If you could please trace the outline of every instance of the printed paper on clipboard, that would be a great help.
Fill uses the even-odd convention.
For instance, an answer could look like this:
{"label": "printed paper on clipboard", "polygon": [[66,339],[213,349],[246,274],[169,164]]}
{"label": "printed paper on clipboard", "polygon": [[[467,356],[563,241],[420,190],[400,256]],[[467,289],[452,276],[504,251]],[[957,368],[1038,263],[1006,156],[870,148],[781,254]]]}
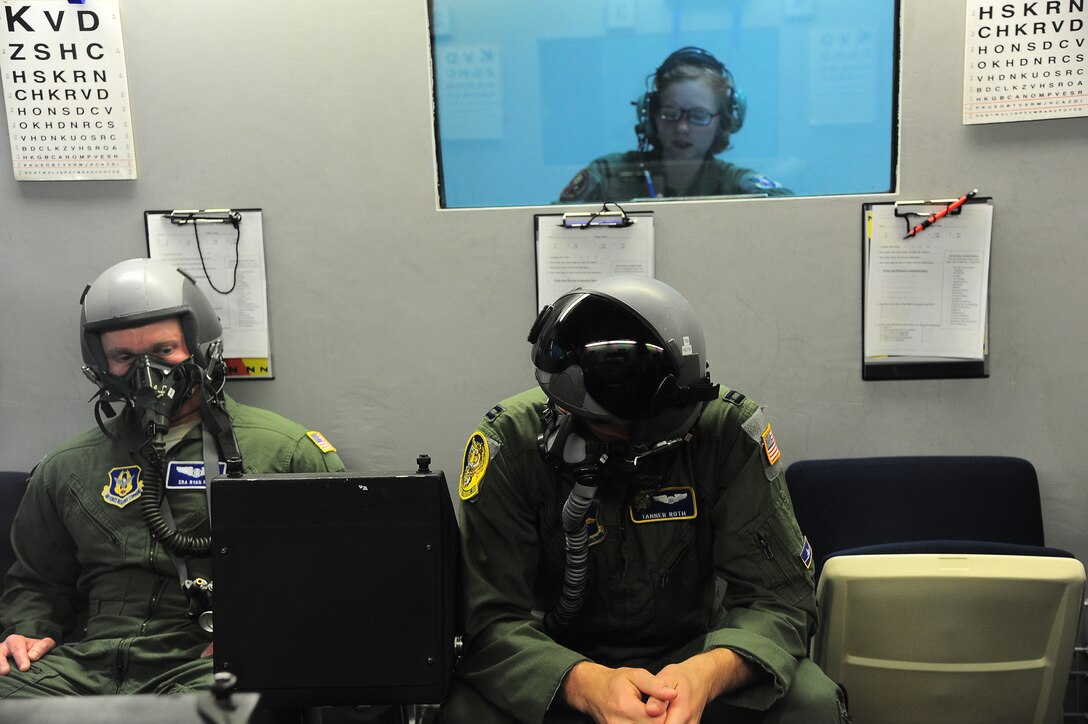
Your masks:
{"label": "printed paper on clipboard", "polygon": [[865,208],[864,311],[864,364],[985,360],[991,233],[993,206],[987,202],[964,204],[959,213],[948,215],[916,235],[903,238],[917,220],[940,208],[940,204],[919,204],[917,209],[905,204],[871,204]]}
{"label": "printed paper on clipboard", "polygon": [[577,286],[589,285],[606,277],[624,274],[654,276],[655,243],[652,212],[624,214],[631,223],[622,226],[609,223],[594,224],[589,226],[563,224],[562,214],[543,214],[535,216],[536,254],[537,311]]}
{"label": "printed paper on clipboard", "polygon": [[175,265],[190,275],[212,304],[222,324],[224,352],[229,377],[233,379],[270,379],[274,377],[270,352],[267,293],[261,209],[206,209],[199,210],[147,211],[145,217],[149,256]]}

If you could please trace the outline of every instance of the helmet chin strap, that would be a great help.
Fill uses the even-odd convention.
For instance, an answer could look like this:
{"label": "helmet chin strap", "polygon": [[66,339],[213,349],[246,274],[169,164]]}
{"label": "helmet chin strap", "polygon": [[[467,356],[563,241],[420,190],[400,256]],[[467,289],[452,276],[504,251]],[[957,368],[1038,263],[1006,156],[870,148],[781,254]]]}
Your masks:
{"label": "helmet chin strap", "polygon": [[690,438],[690,432],[685,435],[655,442],[651,445],[636,445],[618,438],[607,438],[595,433],[583,419],[570,413],[557,411],[553,405],[549,405],[545,412],[545,430],[539,439],[539,447],[546,460],[563,476],[570,478],[577,469],[587,465],[595,466],[601,473],[643,471],[648,463],[657,461],[661,455],[675,451]]}

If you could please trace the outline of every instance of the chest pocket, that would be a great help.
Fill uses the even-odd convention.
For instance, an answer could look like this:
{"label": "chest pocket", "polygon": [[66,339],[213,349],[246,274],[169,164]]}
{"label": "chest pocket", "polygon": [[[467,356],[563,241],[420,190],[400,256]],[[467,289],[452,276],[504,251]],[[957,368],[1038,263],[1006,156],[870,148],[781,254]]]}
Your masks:
{"label": "chest pocket", "polygon": [[104,475],[100,485],[94,481],[88,482],[73,474],[67,481],[67,491],[69,502],[64,508],[63,515],[67,529],[75,540],[79,550],[84,551],[105,546],[113,550],[113,556],[119,559],[123,556],[127,536],[124,531],[123,521],[117,519],[119,515],[125,516],[134,515],[139,520],[138,503],[132,504],[131,511],[127,512],[119,508],[112,509],[102,496],[102,490],[108,483]]}

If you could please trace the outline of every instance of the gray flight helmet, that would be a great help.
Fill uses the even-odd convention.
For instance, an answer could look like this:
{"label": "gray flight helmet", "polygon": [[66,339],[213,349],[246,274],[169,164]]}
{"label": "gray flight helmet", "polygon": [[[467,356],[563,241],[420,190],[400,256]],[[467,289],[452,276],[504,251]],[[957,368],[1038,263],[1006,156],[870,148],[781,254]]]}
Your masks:
{"label": "gray flight helmet", "polygon": [[663,282],[646,276],[616,276],[570,291],[542,311],[529,335],[537,381],[552,403],[584,419],[606,422],[621,420],[632,422],[632,440],[637,449],[684,436],[693,428],[708,401],[717,396],[718,386],[711,383],[702,328],[689,302],[679,292]]}
{"label": "gray flight helmet", "polygon": [[206,372],[222,360],[222,325],[210,302],[187,274],[170,264],[157,260],[138,258],[121,262],[107,269],[86,288],[81,299],[81,347],[85,365],[101,375],[108,374],[108,363],[101,341],[102,332],[135,327],[170,318],[179,318],[189,352],[198,366]]}

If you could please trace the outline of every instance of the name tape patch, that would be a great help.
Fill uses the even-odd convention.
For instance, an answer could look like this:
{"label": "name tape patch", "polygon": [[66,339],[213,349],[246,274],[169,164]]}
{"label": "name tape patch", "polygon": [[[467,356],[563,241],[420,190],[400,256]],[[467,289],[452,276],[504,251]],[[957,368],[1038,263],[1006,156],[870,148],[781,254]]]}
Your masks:
{"label": "name tape patch", "polygon": [[[167,477],[165,485],[167,489],[206,489],[205,466],[204,461],[172,461],[168,463]],[[223,475],[227,471],[225,462],[218,462],[218,475]]]}
{"label": "name tape patch", "polygon": [[637,524],[689,520],[697,517],[697,505],[694,488],[687,486],[667,487],[638,493],[629,506],[630,519]]}

